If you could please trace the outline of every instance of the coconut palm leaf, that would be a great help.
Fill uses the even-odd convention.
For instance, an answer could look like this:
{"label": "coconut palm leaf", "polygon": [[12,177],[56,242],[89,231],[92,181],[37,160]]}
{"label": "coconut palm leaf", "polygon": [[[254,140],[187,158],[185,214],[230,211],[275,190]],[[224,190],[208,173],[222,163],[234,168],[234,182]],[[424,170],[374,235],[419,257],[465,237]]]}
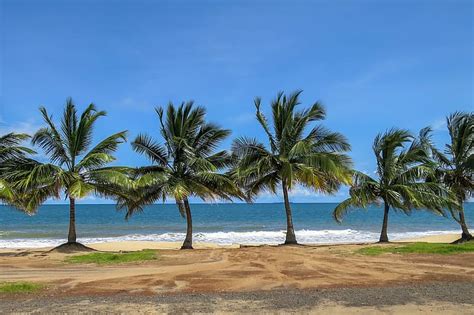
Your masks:
{"label": "coconut palm leaf", "polygon": [[[17,208],[21,199],[20,194],[22,193],[16,189],[9,177],[9,170],[15,170],[21,167],[23,162],[26,158],[27,155],[36,153],[35,151],[21,144],[25,141],[30,138],[29,135],[23,134],[9,133],[0,137],[0,201],[15,207]],[[29,211],[27,213],[31,214],[33,212]]]}
{"label": "coconut palm leaf", "polygon": [[430,142],[430,148],[433,159],[437,162],[435,173],[432,177],[433,181],[440,182],[455,194],[458,205],[456,208],[450,208],[451,215],[460,225],[462,232],[461,241],[469,240],[473,238],[469,230],[465,217],[463,203],[470,197],[474,196],[474,113],[462,112],[455,112],[447,117],[447,126],[450,137],[450,143],[446,144],[444,152],[440,151]]}
{"label": "coconut palm leaf", "polygon": [[255,98],[256,118],[268,138],[269,147],[252,138],[242,137],[235,139],[232,145],[232,150],[235,161],[231,174],[240,185],[245,188],[247,197],[253,200],[261,191],[269,191],[275,194],[279,186],[283,190],[287,220],[286,244],[292,244],[296,243],[292,219],[291,209],[288,197],[288,191],[298,184],[326,193],[334,193],[343,184],[351,181],[351,159],[344,153],[351,148],[345,137],[338,133],[332,132],[321,126],[310,126],[311,123],[324,119],[326,114],[323,106],[317,102],[304,110],[297,110],[301,91],[297,91],[287,96],[281,91],[271,103],[272,116],[272,127],[261,110],[261,98]]}
{"label": "coconut palm leaf", "polygon": [[147,157],[152,164],[148,166],[140,167],[135,170],[133,176],[133,186],[127,198],[119,198],[119,208],[126,209],[126,218],[130,218],[134,213],[143,211],[144,206],[170,198],[174,198],[180,213],[187,221],[187,232],[182,248],[192,248],[192,219],[189,198],[196,197],[206,201],[225,200],[231,200],[235,197],[240,198],[244,197],[235,183],[223,171],[233,163],[233,157],[226,151],[216,151],[223,140],[229,136],[230,131],[222,128],[215,124],[206,122],[205,117],[206,112],[203,107],[195,106],[192,101],[177,106],[170,103],[166,109],[156,108],[160,125],[160,132],[163,142],[162,144],[146,134],[141,134],[131,143],[134,151]]}
{"label": "coconut palm leaf", "polygon": [[32,143],[42,148],[49,159],[51,163],[43,163],[30,159],[25,159],[19,167],[10,166],[6,177],[23,193],[27,202],[19,203],[19,206],[29,211],[34,211],[49,197],[59,198],[63,194],[70,200],[70,219],[68,239],[68,244],[76,244],[75,213],[75,205],[76,199],[80,199],[92,194],[109,197],[126,198],[128,189],[132,186],[131,179],[126,175],[130,172],[125,168],[111,168],[105,166],[115,160],[113,154],[121,143],[126,140],[126,131],[119,132],[106,138],[91,148],[94,126],[98,119],[106,115],[105,111],[98,111],[94,104],[90,104],[79,117],[73,101],[69,98],[66,103],[61,120],[57,126],[44,107],[39,108],[46,126],[37,131],[32,138]]}
{"label": "coconut palm leaf", "polygon": [[444,208],[452,209],[455,203],[452,194],[439,183],[427,180],[435,175],[434,165],[430,158],[429,151],[429,129],[424,128],[417,137],[412,136],[407,130],[399,129],[391,129],[376,136],[373,145],[373,149],[377,163],[377,179],[360,172],[353,172],[353,183],[350,189],[350,197],[338,205],[333,212],[334,217],[339,223],[348,211],[355,208],[364,208],[371,204],[384,204],[384,216],[381,234],[379,242],[387,242],[388,217],[390,209],[410,214],[413,209],[426,209],[438,215],[445,215]]}

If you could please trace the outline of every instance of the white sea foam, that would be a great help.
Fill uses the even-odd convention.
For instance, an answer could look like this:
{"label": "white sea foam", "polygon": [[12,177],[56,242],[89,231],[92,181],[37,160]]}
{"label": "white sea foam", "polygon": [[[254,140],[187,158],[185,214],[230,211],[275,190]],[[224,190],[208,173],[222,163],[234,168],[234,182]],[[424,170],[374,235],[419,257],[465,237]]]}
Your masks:
{"label": "white sea foam", "polygon": [[[195,233],[193,236],[195,242],[203,242],[214,243],[223,245],[238,244],[278,244],[283,242],[285,238],[285,231],[264,231],[242,232],[217,232]],[[296,235],[299,242],[303,244],[323,244],[373,242],[379,239],[379,233],[376,232],[347,229],[344,230],[300,230],[296,231]],[[168,242],[179,242],[183,240],[185,235],[184,233],[165,233],[163,234],[150,234],[146,235],[138,234],[127,235],[115,237],[99,238],[80,238],[77,240],[85,244],[124,241],[145,241]],[[6,239],[0,240],[0,248],[36,248],[56,246],[64,242],[64,239],[37,239]],[[388,234],[391,240],[396,240],[421,237],[433,235],[458,233],[459,231],[416,231],[414,232],[396,232]]]}

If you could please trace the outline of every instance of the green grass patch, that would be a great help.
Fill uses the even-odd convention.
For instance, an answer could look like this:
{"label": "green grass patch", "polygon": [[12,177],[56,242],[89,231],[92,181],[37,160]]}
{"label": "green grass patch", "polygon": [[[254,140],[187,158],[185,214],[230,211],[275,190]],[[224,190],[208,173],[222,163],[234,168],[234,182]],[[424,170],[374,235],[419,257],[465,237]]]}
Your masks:
{"label": "green grass patch", "polygon": [[401,254],[417,253],[418,254],[444,254],[444,255],[461,253],[474,252],[474,242],[465,242],[467,243],[457,244],[429,243],[413,243],[405,245],[399,246],[395,246],[387,245],[366,247],[358,250],[357,253],[365,255],[378,255],[386,253]]}
{"label": "green grass patch", "polygon": [[114,253],[100,252],[81,255],[72,256],[67,258],[65,262],[76,263],[85,263],[108,264],[115,264],[131,262],[135,262],[152,260],[157,259],[155,250],[143,250],[141,251],[121,253]]}
{"label": "green grass patch", "polygon": [[28,282],[2,282],[4,283],[0,283],[0,293],[33,293],[38,291],[44,288],[45,287],[41,284]]}

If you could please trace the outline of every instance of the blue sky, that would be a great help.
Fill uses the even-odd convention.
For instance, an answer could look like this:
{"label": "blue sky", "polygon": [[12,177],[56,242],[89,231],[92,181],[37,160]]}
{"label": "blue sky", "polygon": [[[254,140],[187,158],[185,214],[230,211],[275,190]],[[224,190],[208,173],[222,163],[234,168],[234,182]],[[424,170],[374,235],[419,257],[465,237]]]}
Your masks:
{"label": "blue sky", "polygon": [[[435,128],[435,138],[440,146],[448,139],[443,117],[456,110],[474,110],[474,48],[474,1],[462,1],[186,1],[44,1],[0,0],[1,31],[0,94],[0,133],[14,130],[32,133],[42,124],[37,108],[42,104],[56,116],[60,114],[66,98],[70,95],[81,109],[92,101],[109,115],[98,123],[96,139],[127,128],[131,140],[141,131],[158,136],[155,106],[192,99],[208,108],[208,119],[233,130],[232,138],[244,135],[265,139],[262,131],[254,120],[253,98],[261,95],[266,106],[279,90],[290,92],[296,89],[303,89],[303,106],[320,99],[326,107],[328,115],[324,125],[347,136],[353,147],[352,154],[356,168],[371,173],[375,168],[371,147],[374,135],[393,126],[407,128],[415,132],[429,124]],[[294,201],[335,202],[344,198],[347,188],[332,196],[322,196],[298,187],[292,195]],[[119,149],[117,164],[140,165],[148,162],[136,155],[126,143]],[[263,194],[258,201],[265,202],[277,201],[280,197]],[[231,138],[222,147],[230,147]]]}

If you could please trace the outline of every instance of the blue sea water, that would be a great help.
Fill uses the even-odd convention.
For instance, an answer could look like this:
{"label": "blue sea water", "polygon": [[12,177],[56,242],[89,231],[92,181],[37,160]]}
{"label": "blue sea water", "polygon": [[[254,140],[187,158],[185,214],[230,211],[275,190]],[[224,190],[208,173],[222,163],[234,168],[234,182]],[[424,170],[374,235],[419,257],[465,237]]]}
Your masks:
{"label": "blue sea water", "polygon": [[[284,207],[282,203],[252,204],[192,204],[195,241],[210,242],[222,244],[276,244],[284,241],[286,225]],[[128,221],[124,219],[124,212],[117,211],[114,205],[94,204],[78,204],[77,209],[77,231],[79,241],[86,243],[127,240],[182,241],[187,223],[180,215],[174,204],[159,204],[146,207],[142,213],[135,214]],[[342,224],[336,223],[332,217],[332,211],[336,205],[331,203],[292,203],[294,223],[298,240],[302,243],[343,243],[373,241],[378,240],[383,212],[381,207],[372,206],[365,210],[355,210],[346,215]],[[61,244],[66,239],[68,228],[68,204],[63,205],[46,205],[41,207],[35,215],[29,216],[7,206],[0,206],[0,248],[22,248],[52,246]],[[449,217],[441,217],[425,211],[415,211],[409,216],[391,211],[389,221],[389,237],[393,240],[446,233],[460,233],[459,226]],[[468,223],[474,227],[474,203],[467,203],[465,207]]]}

